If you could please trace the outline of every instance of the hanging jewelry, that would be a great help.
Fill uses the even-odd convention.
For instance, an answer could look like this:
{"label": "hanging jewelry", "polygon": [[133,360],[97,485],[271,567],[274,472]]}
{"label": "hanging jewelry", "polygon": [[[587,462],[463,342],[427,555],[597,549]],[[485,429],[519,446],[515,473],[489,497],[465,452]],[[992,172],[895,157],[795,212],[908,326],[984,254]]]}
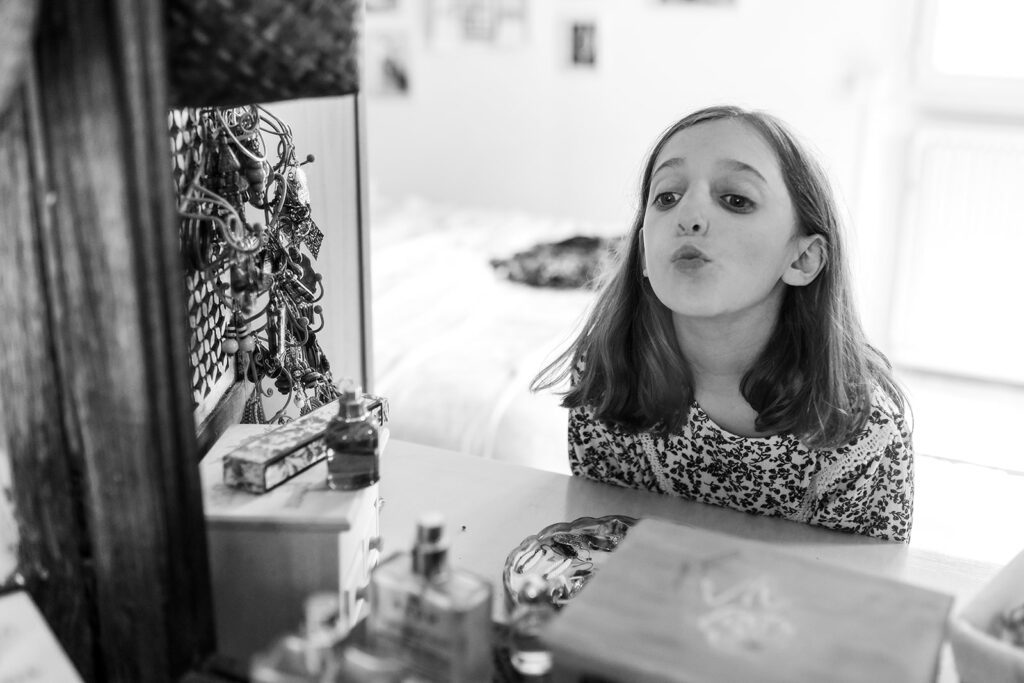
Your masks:
{"label": "hanging jewelry", "polygon": [[[260,106],[200,109],[199,155],[190,182],[186,184],[178,205],[183,219],[182,248],[192,267],[211,282],[228,312],[220,348],[235,359],[236,377],[255,385],[244,410],[246,419],[263,421],[262,399],[274,391],[262,389],[262,377],[271,377],[278,392],[285,396],[285,404],[269,421],[274,422],[291,419],[286,411],[293,402],[301,414],[338,397],[329,366],[315,335],[324,327],[323,308],[317,304],[323,297],[322,277],[312,267],[322,245],[323,233],[312,219],[308,183],[303,166],[314,161],[312,154],[297,163],[291,128]],[[247,219],[246,207],[262,211],[263,223]],[[276,161],[267,151],[276,149]]]}

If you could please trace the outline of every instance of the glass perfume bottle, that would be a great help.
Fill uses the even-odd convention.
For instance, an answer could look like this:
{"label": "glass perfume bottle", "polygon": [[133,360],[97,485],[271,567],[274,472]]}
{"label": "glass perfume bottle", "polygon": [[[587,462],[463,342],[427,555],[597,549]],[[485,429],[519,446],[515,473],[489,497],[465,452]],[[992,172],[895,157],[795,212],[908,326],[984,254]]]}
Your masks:
{"label": "glass perfume bottle", "polygon": [[341,394],[338,413],[327,426],[323,438],[327,451],[327,483],[329,488],[337,490],[353,490],[367,487],[379,481],[380,427],[376,417],[367,410],[366,403],[360,387],[350,380],[344,380],[339,387]]}
{"label": "glass perfume bottle", "polygon": [[311,594],[305,601],[303,625],[299,633],[289,633],[278,639],[267,651],[255,653],[250,663],[249,680],[253,683],[319,683],[335,666],[332,648],[341,640],[342,634],[337,628],[339,598],[336,593],[324,592]]}
{"label": "glass perfume bottle", "polygon": [[367,624],[369,637],[380,647],[391,648],[402,656],[410,670],[424,680],[451,683],[474,683],[491,680],[492,670],[491,632],[492,586],[485,579],[449,565],[447,544],[444,538],[444,519],[439,513],[421,516],[417,524],[416,541],[411,553],[400,553],[388,559],[375,570],[370,583],[370,611]]}
{"label": "glass perfume bottle", "polygon": [[541,631],[556,613],[547,581],[536,575],[527,575],[523,586],[519,592],[519,601],[513,609],[509,621],[509,640],[508,645],[510,661],[514,669],[530,681],[547,681],[552,665],[552,655],[540,635]]}
{"label": "glass perfume bottle", "polygon": [[329,680],[330,683],[416,683],[416,679],[407,674],[404,663],[394,654],[377,650],[367,643],[348,643],[341,650],[337,670]]}

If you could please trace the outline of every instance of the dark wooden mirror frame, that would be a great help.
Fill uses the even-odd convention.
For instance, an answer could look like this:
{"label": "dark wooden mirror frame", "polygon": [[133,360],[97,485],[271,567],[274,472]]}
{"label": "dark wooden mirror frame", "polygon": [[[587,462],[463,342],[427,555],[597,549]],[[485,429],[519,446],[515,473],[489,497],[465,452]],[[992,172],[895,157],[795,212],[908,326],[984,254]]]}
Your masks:
{"label": "dark wooden mirror frame", "polygon": [[12,502],[19,533],[16,575],[0,578],[2,590],[27,589],[85,681],[167,681],[193,677],[214,650],[210,587],[187,360],[185,310],[168,153],[164,3],[159,0],[43,0],[20,86],[13,89],[0,117],[0,456],[10,462]]}
{"label": "dark wooden mirror frame", "polygon": [[[232,386],[197,428],[188,351],[189,329],[168,129],[171,84],[179,96],[194,94],[168,73],[169,26],[185,15],[167,13],[187,6],[207,19],[232,20],[226,3],[190,0],[4,0],[0,8],[0,480],[0,526],[14,513],[15,539],[0,538],[0,593],[27,590],[85,681],[219,681],[205,528],[198,459],[225,427],[238,421],[245,392]],[[310,80],[282,76],[287,97],[353,95],[338,111],[352,125],[344,137],[350,154],[337,183],[346,190],[344,250],[332,253],[332,268],[342,274],[346,299],[332,303],[331,320],[342,333],[343,366],[370,391],[368,245],[365,238],[364,129],[357,79],[361,0],[306,0],[291,19],[320,32],[324,15],[338,20],[306,47],[306,60],[289,60],[285,66],[305,69]],[[325,52],[333,67],[325,72],[316,65]]]}

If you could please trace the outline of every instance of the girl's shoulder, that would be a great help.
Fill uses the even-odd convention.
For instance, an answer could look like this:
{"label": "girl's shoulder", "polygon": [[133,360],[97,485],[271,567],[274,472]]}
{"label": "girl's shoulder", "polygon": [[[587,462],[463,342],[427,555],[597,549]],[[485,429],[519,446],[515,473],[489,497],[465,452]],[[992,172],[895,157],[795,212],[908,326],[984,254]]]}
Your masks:
{"label": "girl's shoulder", "polygon": [[864,424],[849,442],[838,447],[827,449],[823,452],[832,455],[825,460],[833,460],[846,466],[854,464],[875,461],[887,454],[891,457],[909,457],[912,452],[912,431],[906,420],[903,407],[884,387],[876,385],[872,390],[870,411]]}
{"label": "girl's shoulder", "polygon": [[900,433],[909,432],[903,405],[899,402],[883,387],[877,383],[872,387],[871,402],[871,408],[864,429],[871,431],[891,432],[895,431]]}

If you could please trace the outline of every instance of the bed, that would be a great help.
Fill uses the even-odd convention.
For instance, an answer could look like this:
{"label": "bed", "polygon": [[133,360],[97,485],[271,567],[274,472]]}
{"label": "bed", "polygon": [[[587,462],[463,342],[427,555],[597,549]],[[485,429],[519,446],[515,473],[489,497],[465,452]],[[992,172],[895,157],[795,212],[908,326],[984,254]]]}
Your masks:
{"label": "bed", "polygon": [[536,287],[509,280],[490,263],[537,245],[587,234],[615,238],[614,231],[568,221],[507,212],[438,205],[415,199],[395,203],[375,200],[370,224],[375,392],[389,398],[391,437],[558,472],[568,472],[566,449],[567,414],[554,392],[530,393],[528,384],[538,371],[568,345],[595,295],[593,289]]}

